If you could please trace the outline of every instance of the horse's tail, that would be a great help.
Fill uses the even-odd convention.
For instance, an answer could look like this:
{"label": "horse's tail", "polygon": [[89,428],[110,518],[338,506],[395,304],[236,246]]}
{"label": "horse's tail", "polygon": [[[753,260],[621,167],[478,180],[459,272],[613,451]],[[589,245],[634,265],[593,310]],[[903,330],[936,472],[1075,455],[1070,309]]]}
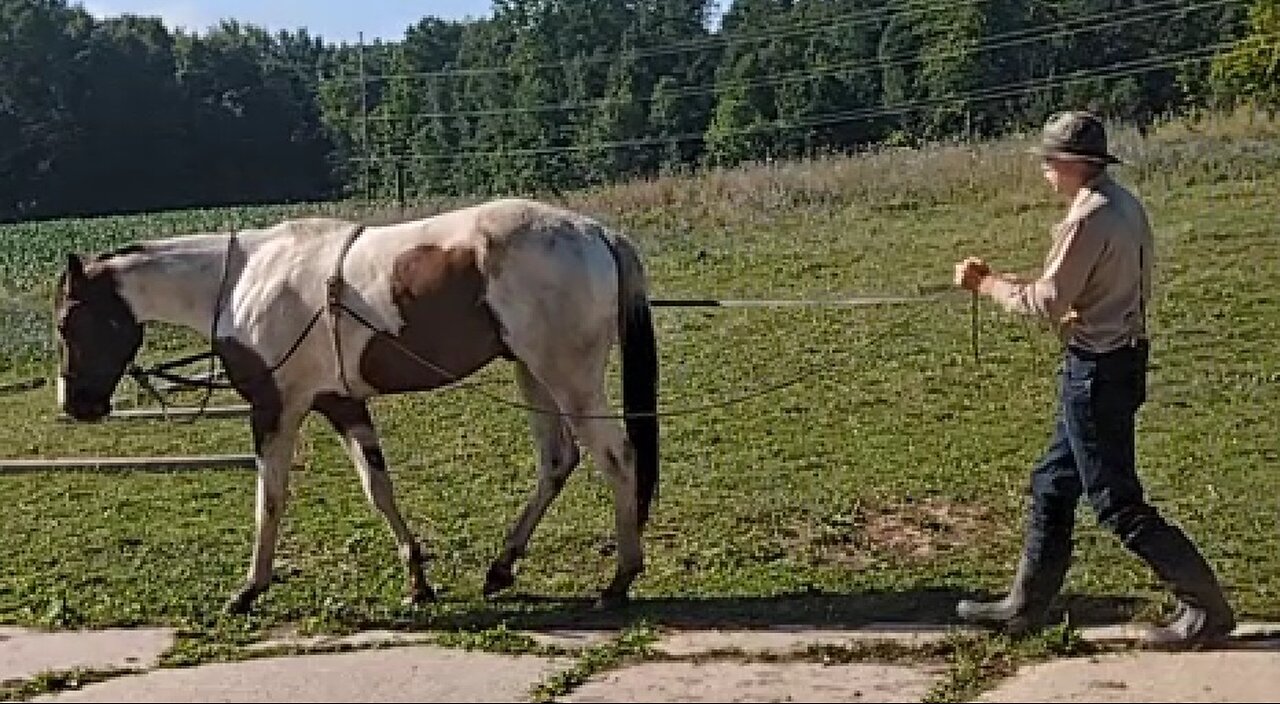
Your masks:
{"label": "horse's tail", "polygon": [[616,234],[610,238],[619,278],[618,301],[618,318],[621,359],[623,406],[626,416],[625,427],[635,455],[637,507],[640,527],[645,525],[659,484],[659,424],[657,415],[658,357],[644,268],[637,250],[625,236]]}

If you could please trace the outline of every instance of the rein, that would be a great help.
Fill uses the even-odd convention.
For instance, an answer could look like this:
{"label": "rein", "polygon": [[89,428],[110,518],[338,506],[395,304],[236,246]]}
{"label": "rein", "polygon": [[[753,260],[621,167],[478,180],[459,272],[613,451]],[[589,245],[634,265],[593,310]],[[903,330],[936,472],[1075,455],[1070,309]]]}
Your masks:
{"label": "rein", "polygon": [[[192,423],[204,417],[215,388],[231,388],[229,384],[223,385],[216,380],[218,357],[215,348],[209,352],[191,356],[154,367],[149,371],[135,364],[130,365],[128,373],[140,386],[157,400],[165,420],[170,420],[167,402],[151,381],[152,376],[167,380],[180,386],[204,388],[205,392],[200,404],[198,412],[190,417],[185,423]],[[223,264],[223,268],[215,298],[213,315],[210,325],[209,338],[211,346],[215,344],[217,326],[223,307],[226,284],[229,276],[231,258],[237,234],[233,231],[229,236]],[[168,370],[207,357],[209,361],[209,369],[202,383],[197,381],[169,373]]]}
{"label": "rein", "polygon": [[[209,339],[213,349],[146,368],[133,364],[127,372],[141,387],[157,400],[165,420],[169,420],[168,403],[152,382],[152,376],[185,388],[203,388],[205,392],[198,411],[183,422],[192,423],[204,417],[214,389],[236,389],[234,383],[217,381],[216,365],[220,359],[216,349],[216,336],[217,326],[223,310],[226,285],[229,277],[230,262],[236,237],[234,231],[229,237],[222,274],[215,300],[215,304]],[[314,314],[288,350],[278,361],[257,378],[274,375],[297,351],[318,322],[322,314],[323,309]],[[172,373],[171,369],[199,361],[207,358],[210,362],[209,370],[203,379],[199,380]]]}
{"label": "rein", "polygon": [[[411,349],[396,337],[373,323],[341,300],[345,285],[342,273],[346,255],[365,228],[361,225],[356,227],[344,242],[335,263],[333,272],[326,282],[326,305],[314,313],[285,354],[260,376],[271,376],[286,364],[301,346],[325,313],[329,314],[333,347],[341,380],[349,396],[354,396],[346,372],[338,321],[343,313],[400,351],[420,366],[446,378],[453,387],[469,391],[497,404],[528,412],[564,418],[614,420],[675,417],[729,407],[785,389],[817,375],[825,365],[814,365],[782,381],[713,402],[668,410],[639,413],[575,414],[533,406],[490,393]],[[213,390],[235,388],[234,384],[216,381],[215,365],[219,356],[216,350],[216,328],[221,315],[235,237],[233,232],[229,239],[210,332],[212,350],[148,368],[132,365],[128,371],[138,384],[156,398],[168,420],[167,403],[149,379],[153,376],[187,388],[203,388],[205,392],[199,411],[186,422],[193,422],[204,416]],[[652,307],[706,307],[861,306],[934,301],[943,290],[939,286],[931,295],[899,296],[860,297],[837,299],[785,299],[763,300],[697,298],[689,299],[650,299]],[[206,358],[210,359],[210,371],[202,381],[174,374],[169,370]],[[973,293],[971,308],[971,341],[975,363],[979,362],[979,337],[978,295]]]}

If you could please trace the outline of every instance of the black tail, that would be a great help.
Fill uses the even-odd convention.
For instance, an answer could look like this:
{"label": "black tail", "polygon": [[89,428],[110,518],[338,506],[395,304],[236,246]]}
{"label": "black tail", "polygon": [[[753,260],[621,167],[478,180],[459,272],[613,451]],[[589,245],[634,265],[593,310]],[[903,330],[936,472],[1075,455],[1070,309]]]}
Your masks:
{"label": "black tail", "polygon": [[621,353],[623,408],[627,416],[625,427],[635,455],[639,523],[642,528],[648,520],[651,504],[656,494],[659,481],[659,422],[656,414],[659,375],[657,350],[644,269],[637,250],[623,235],[607,237],[612,246],[619,277],[618,318]]}

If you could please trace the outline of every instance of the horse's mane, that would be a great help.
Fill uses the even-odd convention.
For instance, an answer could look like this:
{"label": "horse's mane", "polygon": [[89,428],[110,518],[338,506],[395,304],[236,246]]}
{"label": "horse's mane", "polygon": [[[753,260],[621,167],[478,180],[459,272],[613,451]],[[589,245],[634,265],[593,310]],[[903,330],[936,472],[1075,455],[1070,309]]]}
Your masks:
{"label": "horse's mane", "polygon": [[109,251],[99,254],[93,260],[100,263],[111,259],[134,254],[144,253],[148,251],[148,247],[142,243],[130,243]]}
{"label": "horse's mane", "polygon": [[268,229],[279,228],[281,232],[291,236],[300,236],[304,238],[330,235],[336,230],[345,230],[356,225],[356,222],[340,218],[316,216],[312,217],[295,218],[283,221]]}

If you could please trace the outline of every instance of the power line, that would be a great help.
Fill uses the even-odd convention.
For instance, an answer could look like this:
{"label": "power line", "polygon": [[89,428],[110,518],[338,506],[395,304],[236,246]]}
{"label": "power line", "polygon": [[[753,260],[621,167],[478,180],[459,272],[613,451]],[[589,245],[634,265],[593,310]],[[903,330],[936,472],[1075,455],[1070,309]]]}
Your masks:
{"label": "power line", "polygon": [[584,64],[612,63],[622,57],[645,58],[766,41],[818,31],[825,31],[874,24],[920,13],[942,10],[953,4],[947,0],[907,0],[900,6],[866,10],[840,15],[807,25],[793,26],[783,30],[762,32],[743,36],[721,34],[662,45],[627,50],[617,53],[534,64],[517,68],[508,66],[446,69],[442,70],[369,75],[362,78],[358,77],[329,78],[327,82],[340,84],[415,78],[449,78],[507,74],[522,70],[540,70],[569,67],[579,63]]}
{"label": "power line", "polygon": [[[895,8],[885,7],[837,15],[809,24],[793,26],[782,32],[770,31],[730,36],[722,33],[665,44],[634,48],[618,53],[582,58],[583,63],[611,63],[625,54],[639,57],[659,56],[716,47],[721,44],[732,45],[755,42],[820,29],[837,29],[856,19],[876,20],[878,16],[887,14]],[[515,70],[508,67],[475,67],[389,74],[373,74],[365,76],[321,77],[327,83],[346,84],[409,78],[455,77],[509,73]],[[263,67],[292,69],[302,72],[320,72],[322,65],[309,65],[274,60],[270,57],[262,57]],[[949,2],[931,0],[905,0],[903,14],[948,7]],[[533,69],[562,68],[572,65],[576,58],[524,67]],[[331,59],[321,64],[341,69],[345,67],[338,59]],[[724,16],[728,11],[712,11],[708,16]],[[343,46],[348,51],[354,51],[356,46]],[[206,72],[197,68],[196,73]],[[389,49],[393,45],[382,45]]]}
{"label": "power line", "polygon": [[[300,72],[321,74],[323,68],[335,68],[341,70],[346,67],[342,60],[332,55],[315,64],[306,64],[289,61],[265,54],[259,58],[261,66],[269,68],[291,69]],[[400,43],[395,41],[362,46],[367,50],[382,49],[382,52],[367,54],[368,58],[384,59],[386,50],[402,48]],[[358,77],[346,78],[326,77],[318,74],[318,80],[337,83],[356,83],[361,81]],[[365,81],[409,77],[414,74],[374,74],[366,77]],[[714,18],[719,19],[727,14],[728,10],[712,9],[705,13],[703,21]],[[361,44],[349,44],[341,43],[340,50],[353,53],[359,50]],[[691,39],[685,41],[726,41],[713,36]],[[191,74],[211,73],[204,69],[190,69]],[[683,19],[670,15],[663,15],[660,20]],[[652,47],[642,47],[637,50],[657,47],[674,45],[656,45]],[[435,19],[434,16],[428,15],[424,19]],[[612,57],[600,57],[601,62]],[[450,69],[440,73],[453,73]],[[476,70],[484,71],[488,69],[481,68]]]}
{"label": "power line", "polygon": [[[1240,3],[1244,0],[1212,0],[1189,6],[1179,6],[1180,0],[1163,0],[1154,4],[1115,13],[1105,11],[1072,19],[1067,24],[1081,24],[1085,26],[1044,31],[1046,27],[1025,28],[990,36],[973,46],[956,48],[932,58],[943,58],[965,56],[1034,43],[1045,40],[1068,37],[1144,21],[1159,19],[1181,13]],[[924,60],[917,52],[905,52],[867,63],[868,59],[861,59],[825,66],[818,69],[802,69],[765,78],[708,85],[683,86],[660,97],[671,99],[708,95],[729,88],[750,88],[783,85],[836,74],[853,75],[919,63]],[[550,103],[534,106],[468,110],[452,112],[424,112],[367,116],[370,122],[394,122],[409,120],[491,116],[593,109],[617,103],[640,104],[653,102],[658,96],[650,95],[637,99],[600,98],[576,103]],[[1091,24],[1095,19],[1127,13],[1134,15]],[[1171,9],[1155,12],[1150,10],[1171,5]],[[355,120],[366,119],[356,115]]]}
{"label": "power line", "polygon": [[[995,86],[960,95],[905,102],[873,108],[816,115],[796,121],[777,121],[721,133],[725,136],[741,136],[772,131],[828,126],[855,121],[902,114],[943,105],[968,104],[1032,94],[1036,92],[1090,81],[1131,76],[1211,59],[1217,50],[1236,45],[1233,39],[1189,50],[1165,57],[1149,57],[1098,68],[1071,76],[1041,78],[1003,86]],[[394,157],[353,157],[355,162],[380,161],[432,162],[482,157],[530,156],[609,149],[665,145],[707,140],[704,131],[580,145],[526,148],[509,150],[482,150],[444,154],[411,154]]]}

